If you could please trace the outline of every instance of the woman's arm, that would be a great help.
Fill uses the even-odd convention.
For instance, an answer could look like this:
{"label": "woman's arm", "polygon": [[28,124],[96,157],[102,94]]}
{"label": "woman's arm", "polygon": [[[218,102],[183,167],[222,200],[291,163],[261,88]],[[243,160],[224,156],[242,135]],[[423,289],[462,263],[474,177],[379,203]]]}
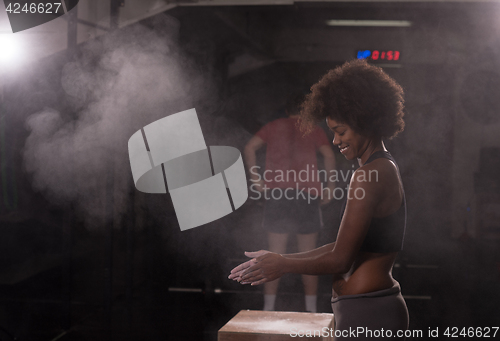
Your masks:
{"label": "woman's arm", "polygon": [[246,268],[239,271],[237,275],[233,273],[231,278],[243,284],[248,284],[257,285],[277,279],[287,273],[293,273],[311,275],[338,274],[346,273],[350,269],[350,265],[346,265],[347,263],[343,262],[341,257],[336,257],[334,252],[335,247],[333,251],[327,251],[318,255],[305,258],[288,258],[279,254],[270,252],[246,262]]}
{"label": "woman's arm", "polygon": [[287,254],[283,254],[282,256],[286,258],[293,259],[299,259],[315,257],[323,254],[333,250],[334,246],[335,246],[335,242],[334,242],[322,246],[312,250],[299,253]]}
{"label": "woman's arm", "polygon": [[241,273],[239,280],[243,283],[259,284],[276,279],[287,273],[295,273],[311,275],[336,274],[342,274],[349,271],[366,235],[377,204],[380,200],[381,183],[368,182],[363,178],[357,179],[358,169],[353,175],[347,196],[347,205],[333,250],[305,258],[291,258],[273,253],[268,253],[253,259],[251,266]]}
{"label": "woman's arm", "polygon": [[[256,263],[255,259],[263,255],[267,254],[272,252],[265,250],[259,250],[261,251],[249,252],[245,252],[245,256],[253,258],[252,259],[239,265],[231,270],[231,274],[227,278],[235,280],[239,280],[244,271]],[[322,254],[330,251],[334,248],[335,242],[327,244],[315,249],[309,251],[298,253],[280,255],[285,258],[294,259],[309,258],[318,256]]]}
{"label": "woman's arm", "polygon": [[341,258],[336,256],[333,250],[328,250],[328,251],[308,257],[298,258],[285,258],[282,265],[284,273],[292,273],[310,275],[339,274],[342,274],[348,272],[350,268],[350,264],[343,262]]}
{"label": "woman's arm", "polygon": [[259,136],[255,135],[249,140],[244,149],[244,157],[247,168],[250,175],[250,179],[254,184],[258,184],[256,189],[260,191],[264,191],[263,186],[264,186],[264,182],[260,176],[257,165],[256,158],[256,152],[265,145],[265,141],[260,138]]}

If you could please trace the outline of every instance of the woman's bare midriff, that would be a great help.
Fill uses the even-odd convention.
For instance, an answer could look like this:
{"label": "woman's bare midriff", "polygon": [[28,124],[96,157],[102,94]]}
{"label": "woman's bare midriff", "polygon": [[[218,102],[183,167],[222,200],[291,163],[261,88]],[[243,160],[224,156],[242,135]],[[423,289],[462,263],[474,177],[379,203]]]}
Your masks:
{"label": "woman's bare midriff", "polygon": [[333,298],[344,295],[354,295],[382,290],[392,287],[394,284],[394,280],[392,276],[392,268],[398,252],[388,253],[378,253],[360,252],[349,272],[343,275],[335,275],[333,279],[332,290]]}

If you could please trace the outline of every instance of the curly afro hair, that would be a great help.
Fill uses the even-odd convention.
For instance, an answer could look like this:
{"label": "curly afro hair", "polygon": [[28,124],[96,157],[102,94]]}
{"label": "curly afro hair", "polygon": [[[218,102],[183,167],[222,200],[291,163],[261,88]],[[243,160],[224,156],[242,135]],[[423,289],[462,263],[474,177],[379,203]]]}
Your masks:
{"label": "curly afro hair", "polygon": [[404,105],[403,88],[380,68],[369,64],[364,60],[352,60],[330,71],[311,87],[311,93],[307,95],[301,107],[301,128],[306,134],[311,131],[313,126],[327,117],[351,127],[355,132],[368,137],[387,139],[391,139],[404,129],[403,112]]}

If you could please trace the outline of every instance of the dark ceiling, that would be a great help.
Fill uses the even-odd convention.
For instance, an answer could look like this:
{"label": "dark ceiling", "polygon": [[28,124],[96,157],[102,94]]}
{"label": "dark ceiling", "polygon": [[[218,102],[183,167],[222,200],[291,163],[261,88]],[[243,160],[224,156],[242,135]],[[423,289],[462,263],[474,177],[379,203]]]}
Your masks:
{"label": "dark ceiling", "polygon": [[[194,37],[207,45],[212,44],[221,53],[233,59],[246,54],[259,61],[282,61],[307,62],[338,62],[355,57],[356,49],[396,49],[401,51],[401,63],[422,64],[442,64],[450,61],[450,56],[487,48],[495,38],[500,16],[500,3],[442,3],[420,2],[363,2],[357,3],[323,2],[321,3],[302,3],[284,6],[212,6],[178,7],[165,13],[179,19],[182,27],[181,34],[185,37]],[[412,22],[412,27],[332,27],[325,24],[326,19],[391,20],[407,20]]]}

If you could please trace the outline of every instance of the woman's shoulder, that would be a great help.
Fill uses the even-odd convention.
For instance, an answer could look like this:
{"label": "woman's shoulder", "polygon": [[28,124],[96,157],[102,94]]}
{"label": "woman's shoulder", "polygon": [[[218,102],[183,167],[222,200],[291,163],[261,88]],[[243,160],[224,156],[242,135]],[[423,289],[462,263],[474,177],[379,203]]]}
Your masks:
{"label": "woman's shoulder", "polygon": [[395,163],[389,159],[385,158],[377,158],[369,163],[364,165],[360,167],[353,173],[352,180],[355,183],[365,183],[373,185],[379,185],[383,186],[388,185],[398,180],[398,169]]}

